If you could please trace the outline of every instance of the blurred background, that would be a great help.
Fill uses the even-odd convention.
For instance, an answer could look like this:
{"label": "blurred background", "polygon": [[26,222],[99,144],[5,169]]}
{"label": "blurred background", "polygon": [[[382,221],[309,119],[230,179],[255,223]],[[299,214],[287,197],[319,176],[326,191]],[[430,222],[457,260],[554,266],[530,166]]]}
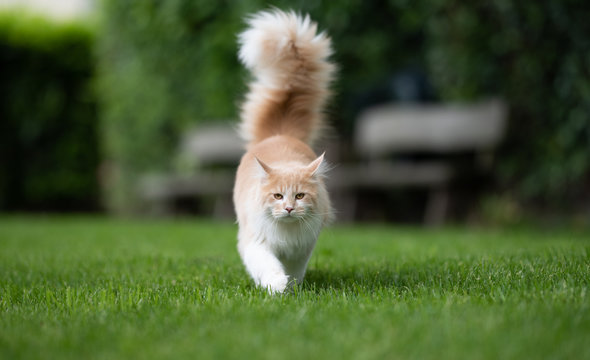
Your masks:
{"label": "blurred background", "polygon": [[231,191],[234,170],[243,148],[235,133],[238,105],[245,92],[248,75],[238,62],[236,36],[243,28],[245,15],[272,6],[309,13],[332,38],[340,74],[334,85],[335,97],[327,112],[333,129],[316,151],[325,151],[334,165],[329,185],[341,221],[398,222],[433,225],[462,222],[512,224],[533,219],[589,225],[590,217],[590,2],[575,0],[479,0],[275,1],[143,0],[139,1],[97,0],[0,0],[0,212],[78,212],[141,216],[193,215],[232,218]]}

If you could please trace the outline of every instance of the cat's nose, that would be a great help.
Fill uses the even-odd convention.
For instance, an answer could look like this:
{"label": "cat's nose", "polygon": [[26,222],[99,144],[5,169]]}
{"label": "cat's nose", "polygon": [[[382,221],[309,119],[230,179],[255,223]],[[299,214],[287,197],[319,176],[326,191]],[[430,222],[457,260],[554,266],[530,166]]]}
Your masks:
{"label": "cat's nose", "polygon": [[295,209],[291,207],[286,207],[285,209],[289,214]]}

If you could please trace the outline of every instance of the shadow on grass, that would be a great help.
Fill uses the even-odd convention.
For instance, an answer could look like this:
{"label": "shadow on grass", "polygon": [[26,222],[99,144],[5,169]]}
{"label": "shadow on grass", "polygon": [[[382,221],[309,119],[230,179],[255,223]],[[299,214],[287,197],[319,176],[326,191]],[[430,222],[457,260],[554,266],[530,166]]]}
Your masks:
{"label": "shadow on grass", "polygon": [[[507,264],[496,264],[485,269],[477,262],[465,262],[447,259],[443,261],[434,261],[416,262],[396,265],[384,263],[378,264],[359,264],[348,268],[324,269],[310,269],[302,285],[303,290],[315,292],[334,291],[351,293],[368,292],[379,290],[407,293],[436,290],[441,291],[456,291],[461,288],[476,291],[485,291],[493,283],[505,283],[509,285],[512,280],[505,278],[504,274],[507,270]],[[529,278],[532,274],[525,274],[527,269],[521,269],[525,271],[522,275]]]}
{"label": "shadow on grass", "polygon": [[402,288],[413,285],[420,281],[415,276],[419,269],[403,269],[400,273],[399,269],[394,269],[386,266],[372,267],[368,267],[334,270],[314,269],[307,272],[305,280],[302,286],[303,290],[320,292],[333,290],[351,292],[362,290],[390,288]]}

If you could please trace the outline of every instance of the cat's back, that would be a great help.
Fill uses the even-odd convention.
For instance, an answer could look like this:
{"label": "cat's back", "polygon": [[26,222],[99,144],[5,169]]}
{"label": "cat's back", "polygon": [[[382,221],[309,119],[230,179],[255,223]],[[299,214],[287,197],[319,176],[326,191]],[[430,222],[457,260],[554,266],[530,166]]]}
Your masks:
{"label": "cat's back", "polygon": [[300,140],[291,136],[281,135],[277,135],[268,138],[251,147],[248,152],[252,154],[272,167],[273,164],[280,165],[281,163],[292,162],[300,162],[303,166],[314,160],[317,156],[309,146]]}

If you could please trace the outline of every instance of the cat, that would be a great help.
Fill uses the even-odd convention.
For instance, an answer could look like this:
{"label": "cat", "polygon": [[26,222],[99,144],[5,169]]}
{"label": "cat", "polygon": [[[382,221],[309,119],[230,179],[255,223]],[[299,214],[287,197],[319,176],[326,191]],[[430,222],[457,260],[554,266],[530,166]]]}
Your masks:
{"label": "cat", "polygon": [[325,183],[328,167],[323,155],[317,156],[311,148],[325,126],[323,111],[330,94],[329,87],[335,72],[335,66],[328,58],[332,55],[331,39],[324,33],[318,33],[316,24],[309,17],[278,10],[258,12],[247,19],[248,28],[239,35],[239,59],[254,76],[241,109],[241,134],[248,145],[237,169],[233,197],[238,224],[238,250],[246,269],[256,284],[272,293],[281,293],[303,280],[307,265],[322,227],[333,220],[334,215]]}

